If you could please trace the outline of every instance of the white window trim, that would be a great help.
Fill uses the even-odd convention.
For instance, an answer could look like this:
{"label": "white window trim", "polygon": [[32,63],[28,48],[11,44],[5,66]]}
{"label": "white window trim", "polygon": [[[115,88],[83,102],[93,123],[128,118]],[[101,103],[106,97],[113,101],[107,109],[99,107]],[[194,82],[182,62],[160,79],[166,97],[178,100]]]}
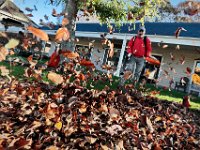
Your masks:
{"label": "white window trim", "polygon": [[[193,89],[191,88],[192,82],[192,75],[190,77],[189,88],[188,92],[190,93],[192,91],[198,92],[198,94],[199,92],[198,97],[200,97],[200,91],[195,89]],[[193,64],[193,67],[191,75],[192,73],[193,74],[195,70],[196,63],[199,61],[200,63],[200,60],[195,60]]]}

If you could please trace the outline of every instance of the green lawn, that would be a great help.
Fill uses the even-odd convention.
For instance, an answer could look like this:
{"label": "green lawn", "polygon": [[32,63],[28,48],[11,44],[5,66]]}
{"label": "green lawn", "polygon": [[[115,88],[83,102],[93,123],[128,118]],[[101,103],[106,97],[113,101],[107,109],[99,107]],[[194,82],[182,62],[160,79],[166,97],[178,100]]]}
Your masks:
{"label": "green lawn", "polygon": [[[147,94],[151,92],[152,91],[158,91],[161,93],[154,95],[154,96],[161,100],[173,101],[174,102],[180,103],[182,102],[182,98],[186,95],[186,93],[180,92],[173,90],[169,91],[168,89],[164,89],[161,87],[159,87],[157,88],[149,84],[147,84],[145,88],[145,94]],[[113,81],[111,82],[110,82],[107,80],[98,79],[97,81],[91,81],[87,84],[87,88],[89,89],[91,88],[95,88],[100,90],[104,88],[105,86],[106,85],[110,87],[112,89],[116,89],[119,81],[119,78],[117,77],[113,77]],[[24,70],[27,67],[23,66],[17,65],[10,67],[10,64],[7,62],[0,62],[0,66],[2,65],[8,67],[6,68],[11,70],[10,76],[11,75],[12,75],[18,78],[23,78]],[[191,108],[194,109],[199,109],[200,107],[200,98],[193,96],[191,98]],[[46,77],[47,72],[43,72],[43,74],[42,79],[46,81],[48,80]],[[43,63],[47,60],[42,60],[44,61],[40,61],[39,63]],[[97,74],[102,74],[98,72],[97,72]]]}
{"label": "green lawn", "polygon": [[[160,91],[160,94],[158,94],[155,96],[161,100],[166,100],[175,102],[180,103],[182,103],[182,98],[186,95],[187,95],[186,93],[174,90],[172,89],[170,92],[168,89],[164,89],[161,87],[156,88],[150,85],[147,86],[152,90],[156,90]],[[194,109],[200,109],[200,98],[195,96],[191,95],[191,101],[190,105],[191,103],[191,108]]]}
{"label": "green lawn", "polygon": [[16,65],[15,66],[11,65],[7,62],[3,61],[4,62],[0,62],[0,66],[6,66],[6,68],[10,70],[10,75],[12,75],[18,78],[22,78],[23,76],[25,67],[24,66]]}

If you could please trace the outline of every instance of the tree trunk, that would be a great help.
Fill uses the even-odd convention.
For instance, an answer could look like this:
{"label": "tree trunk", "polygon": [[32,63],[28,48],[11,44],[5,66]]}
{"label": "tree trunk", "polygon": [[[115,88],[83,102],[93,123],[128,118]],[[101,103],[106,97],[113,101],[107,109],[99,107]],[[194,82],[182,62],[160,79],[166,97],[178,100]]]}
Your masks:
{"label": "tree trunk", "polygon": [[68,31],[69,29],[70,35],[70,39],[67,41],[62,42],[61,45],[61,49],[63,50],[67,50],[74,51],[75,49],[75,37],[76,23],[77,7],[75,1],[76,0],[69,0],[65,3],[66,5],[64,11],[65,15],[66,14],[68,21],[69,19],[69,24],[67,26]]}

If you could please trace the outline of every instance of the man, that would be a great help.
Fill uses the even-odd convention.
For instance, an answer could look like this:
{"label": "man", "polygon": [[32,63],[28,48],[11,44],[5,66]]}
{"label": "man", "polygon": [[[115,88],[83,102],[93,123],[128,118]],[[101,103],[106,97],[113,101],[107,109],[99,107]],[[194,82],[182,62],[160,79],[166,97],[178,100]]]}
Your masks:
{"label": "man", "polygon": [[[129,71],[133,72],[132,73],[132,78],[134,86],[138,81],[142,70],[144,66],[145,61],[145,57],[149,57],[151,54],[152,49],[151,44],[151,42],[149,38],[147,37],[145,37],[146,30],[144,27],[140,27],[136,36],[135,36],[129,41],[127,51],[127,63],[124,69],[124,71]],[[124,74],[120,81],[120,86],[123,86],[127,78],[125,78],[125,74],[126,74],[125,72],[122,74]]]}

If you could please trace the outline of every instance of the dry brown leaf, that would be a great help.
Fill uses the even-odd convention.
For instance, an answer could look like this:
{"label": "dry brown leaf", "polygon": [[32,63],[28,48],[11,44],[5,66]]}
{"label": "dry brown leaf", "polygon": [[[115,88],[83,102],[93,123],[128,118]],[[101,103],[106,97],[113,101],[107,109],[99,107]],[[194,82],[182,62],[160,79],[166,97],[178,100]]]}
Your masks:
{"label": "dry brown leaf", "polygon": [[6,57],[9,53],[7,49],[5,47],[1,47],[0,50],[0,62],[6,59]]}
{"label": "dry brown leaf", "polygon": [[74,59],[80,56],[79,55],[77,52],[73,52],[68,50],[66,51],[62,51],[62,55],[70,59]]}
{"label": "dry brown leaf", "polygon": [[84,74],[80,73],[75,76],[75,77],[82,81],[86,80],[86,78]]}
{"label": "dry brown leaf", "polygon": [[67,28],[63,27],[61,28],[59,28],[56,33],[55,37],[55,41],[58,42],[65,41],[69,40],[70,36],[70,33]]}
{"label": "dry brown leaf", "polygon": [[180,50],[180,45],[176,45],[176,48],[174,49]]}
{"label": "dry brown leaf", "polygon": [[22,148],[26,148],[28,149],[32,148],[30,147],[32,143],[32,140],[27,140],[23,138],[20,138],[17,140],[16,141],[14,144],[14,148],[18,149]]}
{"label": "dry brown leaf", "polygon": [[106,104],[101,104],[101,106],[98,110],[101,112],[108,112],[108,108]]}
{"label": "dry brown leaf", "polygon": [[116,125],[113,125],[107,128],[107,133],[109,133],[112,137],[115,133],[117,136],[118,132],[119,131],[123,131],[122,127],[120,125],[114,124]]}
{"label": "dry brown leaf", "polygon": [[0,71],[2,76],[8,76],[9,74],[9,70],[4,66],[0,66]]}
{"label": "dry brown leaf", "polygon": [[158,143],[156,143],[158,142],[154,143],[153,149],[156,150],[162,150],[162,149]]}
{"label": "dry brown leaf", "polygon": [[114,54],[114,43],[111,43],[110,39],[108,42],[108,46],[110,47],[109,53],[109,57],[112,58]]}
{"label": "dry brown leaf", "polygon": [[31,26],[28,26],[27,29],[29,31],[34,35],[41,39],[45,41],[48,41],[49,39],[48,34],[42,30],[36,28]]}
{"label": "dry brown leaf", "polygon": [[111,150],[108,146],[100,144],[100,145],[102,149],[103,150]]}
{"label": "dry brown leaf", "polygon": [[77,128],[73,126],[72,126],[68,128],[66,127],[64,130],[65,136],[69,136],[73,133],[77,131]]}
{"label": "dry brown leaf", "polygon": [[147,117],[146,118],[146,122],[147,126],[150,131],[150,133],[153,133],[154,131],[154,129],[150,119]]}
{"label": "dry brown leaf", "polygon": [[36,66],[37,62],[36,60],[33,60],[33,55],[30,55],[27,59],[30,64],[30,68],[32,68]]}
{"label": "dry brown leaf", "polygon": [[8,38],[8,36],[6,32],[0,32],[0,37]]}
{"label": "dry brown leaf", "polygon": [[86,136],[85,138],[87,142],[91,143],[89,144],[94,144],[96,142],[97,138]]}
{"label": "dry brown leaf", "polygon": [[112,119],[116,119],[120,117],[120,113],[116,108],[110,107],[109,110],[110,118]]}
{"label": "dry brown leaf", "polygon": [[103,65],[102,64],[102,69],[111,70],[112,68],[112,66],[107,64]]}
{"label": "dry brown leaf", "polygon": [[47,76],[47,78],[51,81],[56,84],[62,84],[64,81],[63,77],[61,75],[54,72],[49,72]]}
{"label": "dry brown leaf", "polygon": [[14,55],[15,54],[14,50],[10,50],[9,53],[9,55]]}
{"label": "dry brown leaf", "polygon": [[88,60],[83,59],[79,62],[81,66],[92,67],[94,67],[94,64],[89,60]]}
{"label": "dry brown leaf", "polygon": [[80,105],[79,112],[81,113],[85,113],[87,110],[87,105],[84,103]]}
{"label": "dry brown leaf", "polygon": [[125,71],[124,76],[123,76],[125,80],[126,80],[130,79],[132,75],[132,71]]}
{"label": "dry brown leaf", "polygon": [[63,18],[62,23],[62,25],[63,27],[67,25],[68,23],[69,25],[69,20],[67,18]]}
{"label": "dry brown leaf", "polygon": [[9,49],[14,48],[19,44],[19,40],[15,39],[11,38],[13,39],[8,40],[10,41],[5,45],[5,48]]}
{"label": "dry brown leaf", "polygon": [[0,96],[4,96],[9,90],[9,88],[4,88],[6,89],[2,89],[0,92]]}
{"label": "dry brown leaf", "polygon": [[166,44],[162,46],[163,49],[168,47],[168,44],[167,46]]}
{"label": "dry brown leaf", "polygon": [[124,143],[123,145],[124,141],[121,139],[116,146],[116,150],[126,150],[124,147]]}
{"label": "dry brown leaf", "polygon": [[49,119],[56,118],[56,116],[58,112],[57,107],[55,108],[51,107],[51,104],[49,104],[45,112],[46,119],[47,117]]}
{"label": "dry brown leaf", "polygon": [[44,150],[59,150],[59,148],[58,147],[53,145],[53,146],[48,147]]}
{"label": "dry brown leaf", "polygon": [[32,124],[30,129],[33,130],[34,130],[41,126],[42,124],[42,123],[38,121],[34,121]]}
{"label": "dry brown leaf", "polygon": [[62,126],[62,122],[57,122],[54,126],[56,129],[61,130]]}
{"label": "dry brown leaf", "polygon": [[162,117],[158,116],[156,116],[155,121],[156,122],[163,120],[162,119]]}
{"label": "dry brown leaf", "polygon": [[192,136],[191,136],[186,140],[190,143],[198,144],[198,140],[196,139]]}

